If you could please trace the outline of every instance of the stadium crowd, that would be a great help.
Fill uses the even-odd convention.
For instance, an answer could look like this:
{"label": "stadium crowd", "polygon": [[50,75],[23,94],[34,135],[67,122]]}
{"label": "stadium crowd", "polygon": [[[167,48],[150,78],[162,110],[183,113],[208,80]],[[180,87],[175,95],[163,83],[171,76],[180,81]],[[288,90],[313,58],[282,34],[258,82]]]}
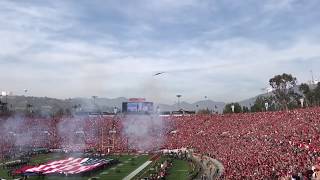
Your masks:
{"label": "stadium crowd", "polygon": [[313,173],[312,169],[318,170],[315,165],[319,164],[320,146],[320,108],[311,108],[307,109],[302,109],[285,112],[269,112],[240,114],[220,115],[204,115],[177,117],[170,117],[175,127],[175,132],[168,136],[165,147],[170,148],[188,147],[193,148],[202,153],[207,153],[222,162],[225,170],[224,177],[228,179],[276,179],[294,177],[298,180],[298,177],[311,177]]}
{"label": "stadium crowd", "polygon": [[[204,115],[170,116],[163,118],[165,126],[163,131],[154,131],[151,135],[155,137],[157,143],[162,143],[156,148],[174,149],[186,147],[191,148],[200,153],[207,154],[221,162],[224,166],[225,171],[222,178],[229,179],[288,179],[293,178],[298,179],[302,177],[309,178],[316,176],[319,170],[320,158],[320,108],[314,108],[298,109],[290,111],[233,114],[217,115]],[[88,150],[104,152],[121,152],[129,150],[134,151],[134,143],[139,143],[139,141],[128,142],[128,138],[121,132],[123,128],[120,117],[88,117],[84,118],[66,118],[44,119],[22,118],[9,119],[0,121],[0,147],[0,159],[12,157],[17,151],[21,151],[21,146],[42,147],[53,149],[62,148],[72,151],[83,151]],[[163,142],[158,140],[163,137]],[[110,148],[112,144],[115,148]]]}

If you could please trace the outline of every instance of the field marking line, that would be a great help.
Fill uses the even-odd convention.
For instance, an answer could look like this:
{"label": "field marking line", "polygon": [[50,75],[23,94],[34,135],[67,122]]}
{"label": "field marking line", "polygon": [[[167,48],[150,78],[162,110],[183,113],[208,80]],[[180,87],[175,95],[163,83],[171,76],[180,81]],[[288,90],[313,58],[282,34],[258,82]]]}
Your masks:
{"label": "field marking line", "polygon": [[146,167],[151,163],[153,162],[151,161],[147,161],[139,167],[128,175],[129,176],[127,176],[122,180],[130,180],[135,176]]}
{"label": "field marking line", "polygon": [[103,172],[99,174],[101,175],[105,175],[109,173],[110,172],[105,171],[107,172]]}

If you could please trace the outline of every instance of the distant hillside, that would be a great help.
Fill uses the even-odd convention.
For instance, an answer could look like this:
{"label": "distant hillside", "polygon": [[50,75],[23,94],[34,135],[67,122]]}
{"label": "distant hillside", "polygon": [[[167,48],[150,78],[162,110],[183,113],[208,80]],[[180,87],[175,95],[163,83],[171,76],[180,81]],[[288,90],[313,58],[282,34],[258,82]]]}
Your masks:
{"label": "distant hillside", "polygon": [[[85,98],[81,97],[68,99],[60,99],[45,97],[36,97],[14,96],[8,96],[6,100],[3,96],[1,99],[3,102],[7,101],[9,105],[9,108],[18,111],[25,111],[27,103],[32,104],[34,110],[51,112],[55,112],[61,109],[67,109],[72,110],[77,104],[77,110],[83,111],[87,112],[92,111],[113,112],[114,107],[122,108],[122,102],[128,101],[128,99],[124,97],[112,98],[96,98],[94,101],[93,98]],[[171,105],[169,104],[159,104],[155,102],[155,107],[158,106],[160,107],[161,111],[174,111],[179,109],[192,110],[207,109],[222,112],[224,107],[226,103],[222,102],[217,102],[210,100],[202,100],[191,103],[183,101],[179,104],[176,103]],[[243,100],[239,102],[242,106],[250,107],[250,105],[253,105],[257,97],[261,96],[268,96],[268,94],[261,94],[254,97]],[[295,92],[301,93],[299,90],[299,86],[295,86]]]}
{"label": "distant hillside", "polygon": [[249,108],[254,104],[256,99],[260,96],[267,96],[267,94],[262,94],[251,98],[240,101],[239,103],[241,106],[245,106]]}
{"label": "distant hillside", "polygon": [[97,98],[94,100],[91,98],[77,98],[71,99],[72,104],[80,104],[83,111],[93,111],[97,110],[98,107],[100,111],[113,112],[113,108],[115,107],[120,108],[122,107],[122,102],[128,101],[128,99],[123,97],[118,97],[120,98],[113,98],[115,99],[109,98]]}
{"label": "distant hillside", "polygon": [[[59,99],[44,97],[36,97],[14,96],[8,96],[7,101],[12,110],[21,111],[25,111],[27,103],[32,105],[32,109],[40,111],[53,111],[55,112],[61,109],[67,109],[72,110],[76,105],[79,110],[87,112],[90,111],[94,111],[113,112],[113,108],[117,107],[121,109],[122,105],[122,102],[128,101],[128,99],[124,97],[114,98],[97,98],[94,100],[91,98],[82,98],[82,97],[67,99]],[[191,110],[208,109],[217,111],[222,112],[225,103],[221,102],[217,102],[210,100],[203,100],[192,103],[189,103],[184,101],[179,104],[181,105],[175,104],[170,105],[168,104],[159,104],[155,103],[155,107],[158,106],[160,107],[161,111],[172,111],[180,109]],[[6,102],[5,98],[2,98],[2,101]]]}
{"label": "distant hillside", "polygon": [[34,97],[16,96],[8,96],[6,100],[3,96],[2,99],[2,100],[4,103],[7,99],[8,104],[11,106],[8,106],[14,108],[19,109],[23,109],[25,108],[27,103],[32,105],[35,108],[46,107],[51,106],[51,108],[57,108],[55,109],[61,108],[65,108],[69,107],[69,102],[65,100],[58,99],[45,97]]}
{"label": "distant hillside", "polygon": [[189,103],[184,101],[180,103],[180,105],[176,103],[172,105],[163,104],[159,104],[160,109],[163,111],[167,111],[178,110],[179,108],[179,107],[186,110],[192,110],[207,109],[222,112],[225,105],[225,103],[223,102],[217,102],[210,100],[201,100],[203,101],[198,101],[193,103]]}

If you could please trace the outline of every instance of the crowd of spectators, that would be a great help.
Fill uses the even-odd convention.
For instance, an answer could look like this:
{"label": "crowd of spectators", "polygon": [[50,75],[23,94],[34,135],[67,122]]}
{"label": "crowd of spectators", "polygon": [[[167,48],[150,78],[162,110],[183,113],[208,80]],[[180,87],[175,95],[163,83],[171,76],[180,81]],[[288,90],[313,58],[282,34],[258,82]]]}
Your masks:
{"label": "crowd of spectators", "polygon": [[165,147],[173,149],[183,147],[193,148],[201,153],[207,153],[222,162],[225,170],[224,177],[228,179],[276,179],[288,177],[298,179],[298,177],[311,177],[316,170],[315,165],[319,164],[320,146],[320,108],[309,108],[290,111],[253,113],[218,115],[202,115],[175,117],[168,118],[173,124],[174,132],[167,136]]}
{"label": "crowd of spectators", "polygon": [[[164,141],[154,140],[162,144],[156,146],[165,149],[191,148],[200,153],[205,153],[218,160],[224,165],[224,170],[223,178],[230,179],[276,179],[292,177],[298,178],[315,176],[319,169],[320,141],[320,107],[287,111],[217,115],[203,115],[171,116],[162,118],[165,123],[163,131],[153,131],[161,133],[161,136],[154,134],[157,138],[161,137]],[[135,151],[130,144],[139,142],[128,142],[128,138],[122,132],[121,117],[94,117],[74,118],[35,119],[31,118],[11,118],[4,120],[0,120],[0,159],[10,157],[23,147],[43,147],[52,149],[63,148],[72,151],[81,151],[114,152]]]}

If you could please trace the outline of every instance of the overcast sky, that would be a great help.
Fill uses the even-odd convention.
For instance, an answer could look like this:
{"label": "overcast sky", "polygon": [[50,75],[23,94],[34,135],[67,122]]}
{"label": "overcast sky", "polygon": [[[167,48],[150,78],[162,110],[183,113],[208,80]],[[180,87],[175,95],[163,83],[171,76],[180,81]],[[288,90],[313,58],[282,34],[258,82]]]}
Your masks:
{"label": "overcast sky", "polygon": [[[28,89],[28,95],[62,98],[75,97],[90,97],[94,95],[101,97],[143,97],[160,102],[173,103],[176,99],[175,94],[182,94],[182,99],[191,102],[203,99],[205,95],[212,100],[229,102],[242,100],[261,93],[261,88],[266,87],[270,78],[274,75],[285,72],[291,73],[298,78],[300,83],[311,79],[311,68],[316,78],[320,78],[320,0],[314,0],[119,0],[58,0],[38,1],[0,0],[0,90],[11,91],[15,94],[23,94],[23,89]],[[152,76],[155,72],[168,72],[159,76]]]}

